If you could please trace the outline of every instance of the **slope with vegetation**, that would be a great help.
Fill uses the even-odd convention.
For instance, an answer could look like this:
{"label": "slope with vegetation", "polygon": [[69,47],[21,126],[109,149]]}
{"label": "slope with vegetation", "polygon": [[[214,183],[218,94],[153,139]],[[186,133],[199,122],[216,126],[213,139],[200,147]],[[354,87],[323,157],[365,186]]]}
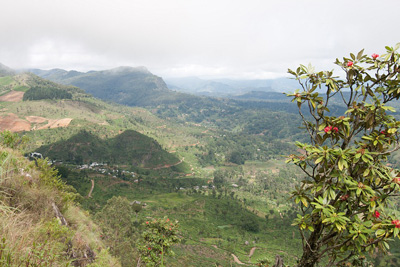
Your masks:
{"label": "slope with vegetation", "polygon": [[17,145],[22,145],[23,141],[17,136],[9,132],[3,132],[1,136],[0,155],[0,266],[67,266],[71,265],[76,266],[119,266],[118,261],[110,255],[100,237],[100,231],[87,214],[78,207],[74,202],[76,195],[73,188],[61,181],[55,170],[48,166],[47,161],[39,160],[35,164],[26,160],[16,149]]}

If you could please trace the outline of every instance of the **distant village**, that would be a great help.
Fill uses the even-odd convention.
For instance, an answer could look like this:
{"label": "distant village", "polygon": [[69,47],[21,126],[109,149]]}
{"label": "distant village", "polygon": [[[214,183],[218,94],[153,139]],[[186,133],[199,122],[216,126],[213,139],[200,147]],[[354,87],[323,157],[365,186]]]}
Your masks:
{"label": "distant village", "polygon": [[[136,173],[125,170],[106,168],[107,164],[105,163],[92,162],[91,164],[76,165],[76,169],[83,170],[91,170],[105,175],[109,175],[115,178],[119,178],[116,176],[122,175],[126,177],[130,177],[134,178],[138,175]],[[216,187],[212,184],[212,180],[208,180],[209,185],[195,186],[192,188],[195,190],[202,190],[215,189]],[[38,152],[33,152],[29,154],[29,158],[32,160],[40,158],[40,160],[44,158],[42,154]],[[54,161],[50,160],[48,164],[64,164],[60,161]],[[232,182],[231,187],[236,188],[240,186]],[[181,188],[175,188],[181,190],[186,190],[190,188],[179,187]],[[138,183],[141,181],[138,179],[136,179],[132,182]]]}

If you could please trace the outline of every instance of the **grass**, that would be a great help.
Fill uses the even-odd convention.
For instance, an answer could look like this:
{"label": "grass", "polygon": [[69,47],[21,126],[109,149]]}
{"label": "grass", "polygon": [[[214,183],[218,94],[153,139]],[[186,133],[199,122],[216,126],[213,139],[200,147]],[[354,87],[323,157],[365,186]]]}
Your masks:
{"label": "grass", "polygon": [[6,76],[4,77],[0,77],[0,86],[5,86],[10,84],[14,82],[14,79],[10,76]]}

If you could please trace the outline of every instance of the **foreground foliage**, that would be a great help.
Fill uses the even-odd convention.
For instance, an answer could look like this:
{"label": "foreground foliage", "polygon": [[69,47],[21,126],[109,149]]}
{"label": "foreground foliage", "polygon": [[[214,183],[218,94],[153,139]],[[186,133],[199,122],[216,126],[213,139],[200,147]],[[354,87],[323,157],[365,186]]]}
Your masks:
{"label": "foreground foliage", "polygon": [[[395,110],[387,105],[390,101],[398,100],[400,96],[400,56],[397,50],[400,44],[394,48],[386,47],[387,53],[381,56],[374,54],[370,57],[363,54],[363,50],[356,55],[350,54],[350,58],[337,59],[336,63],[344,72],[345,79],[334,77],[332,71],[314,72],[312,67],[300,66],[296,71],[288,70],[298,80],[302,90],[290,95],[297,104],[307,132],[310,137],[310,143],[296,143],[302,152],[298,155],[291,155],[288,161],[297,165],[308,176],[292,194],[296,203],[300,204],[301,211],[294,223],[299,227],[303,242],[303,253],[298,266],[314,266],[324,258],[327,266],[336,266],[346,263],[361,265],[365,262],[364,253],[371,252],[376,248],[385,252],[389,249],[388,241],[399,236],[400,223],[398,215],[391,208],[391,199],[398,194],[400,187],[400,173],[388,165],[386,160],[391,153],[399,148],[399,139],[398,130],[400,124],[391,113]],[[339,116],[333,116],[329,110],[330,101],[335,95],[340,97],[347,110]],[[318,93],[318,89],[325,89],[325,94]]]}

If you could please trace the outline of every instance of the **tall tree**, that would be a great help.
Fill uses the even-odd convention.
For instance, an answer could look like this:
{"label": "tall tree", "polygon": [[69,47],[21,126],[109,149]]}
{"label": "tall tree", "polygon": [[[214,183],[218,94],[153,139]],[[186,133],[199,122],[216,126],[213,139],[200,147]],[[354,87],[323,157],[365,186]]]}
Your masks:
{"label": "tall tree", "polygon": [[[299,228],[303,243],[303,253],[298,266],[314,266],[322,261],[325,266],[337,266],[347,263],[357,266],[365,260],[364,254],[377,248],[385,252],[389,247],[387,241],[395,237],[399,238],[400,220],[390,208],[392,197],[399,193],[400,181],[400,172],[387,165],[387,157],[400,147],[398,130],[400,123],[393,115],[394,109],[388,105],[391,101],[400,99],[400,70],[398,50],[400,43],[394,48],[386,47],[386,54],[380,56],[376,54],[369,56],[365,55],[363,50],[335,62],[343,71],[342,78],[333,76],[333,71],[324,71],[316,72],[312,66],[301,66],[295,71],[289,70],[290,74],[294,75],[301,88],[294,93],[288,94],[298,106],[298,110],[310,139],[309,143],[296,143],[301,152],[296,155],[290,155],[288,161],[294,163],[305,173],[306,177],[292,195],[301,210],[294,222]],[[333,104],[344,107],[345,112],[332,111]]]}

